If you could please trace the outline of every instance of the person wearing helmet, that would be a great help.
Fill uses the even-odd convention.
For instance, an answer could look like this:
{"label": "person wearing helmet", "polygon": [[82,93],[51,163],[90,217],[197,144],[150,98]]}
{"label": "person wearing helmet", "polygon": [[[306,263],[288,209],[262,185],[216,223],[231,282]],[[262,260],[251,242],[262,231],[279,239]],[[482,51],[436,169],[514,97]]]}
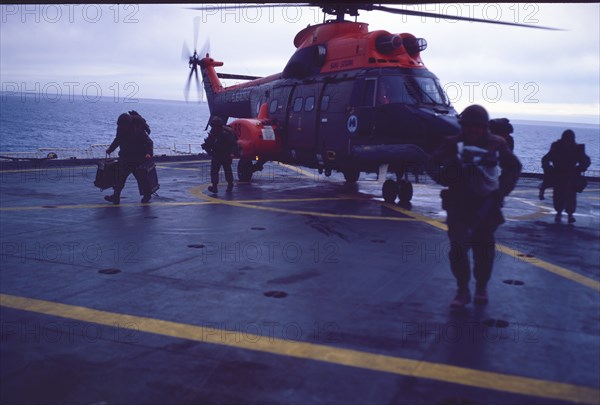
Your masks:
{"label": "person wearing helmet", "polygon": [[128,112],[131,117],[132,123],[140,127],[150,136],[151,130],[145,119],[136,111],[132,110]]}
{"label": "person wearing helmet", "polygon": [[[590,159],[585,152],[585,145],[575,143],[575,134],[572,130],[568,129],[562,133],[561,139],[552,143],[550,150],[542,159],[542,166],[544,170],[544,180],[541,187],[548,187],[553,186],[553,204],[556,211],[555,222],[560,223],[562,219],[562,214],[563,210],[567,212],[568,216],[568,222],[571,224],[575,222],[574,213],[576,209],[576,192],[582,192],[586,185],[585,180],[582,175],[587,170],[591,163]],[[540,199],[543,199],[543,189],[540,189]]]}
{"label": "person wearing helmet", "polygon": [[[124,113],[118,116],[116,137],[111,144],[106,150],[106,154],[111,154],[118,146],[119,150],[118,177],[114,189],[114,194],[103,197],[105,200],[111,202],[116,205],[120,204],[120,200],[121,192],[129,175],[133,173],[141,190],[145,187],[140,186],[145,179],[141,178],[141,172],[135,169],[151,159],[153,155],[153,142],[145,131],[143,127],[137,124],[129,113]],[[150,202],[151,194],[148,190],[143,196],[142,203]]]}
{"label": "person wearing helmet", "polygon": [[459,135],[447,138],[431,155],[427,163],[427,171],[434,181],[446,187],[441,193],[442,207],[447,213],[448,236],[450,241],[449,257],[451,270],[457,282],[457,293],[450,306],[454,308],[461,308],[472,301],[469,286],[471,274],[468,252],[472,250],[474,262],[473,273],[476,283],[474,299],[475,303],[484,304],[488,302],[487,286],[491,276],[495,251],[494,233],[498,226],[504,222],[501,210],[504,198],[514,189],[522,167],[517,157],[512,153],[504,139],[489,132],[489,117],[487,111],[479,105],[470,105],[458,116],[461,129]]}
{"label": "person wearing helmet", "polygon": [[500,136],[505,139],[510,150],[514,152],[514,138],[510,135],[514,130],[514,129],[508,118],[497,118],[489,121],[489,129],[492,134]]}
{"label": "person wearing helmet", "polygon": [[225,178],[228,184],[226,192],[231,192],[233,189],[232,158],[237,148],[237,139],[235,134],[232,129],[224,124],[223,120],[219,117],[215,117],[210,121],[211,129],[208,136],[202,146],[211,157],[211,185],[207,189],[213,193],[218,193],[219,172],[222,165],[225,174]]}

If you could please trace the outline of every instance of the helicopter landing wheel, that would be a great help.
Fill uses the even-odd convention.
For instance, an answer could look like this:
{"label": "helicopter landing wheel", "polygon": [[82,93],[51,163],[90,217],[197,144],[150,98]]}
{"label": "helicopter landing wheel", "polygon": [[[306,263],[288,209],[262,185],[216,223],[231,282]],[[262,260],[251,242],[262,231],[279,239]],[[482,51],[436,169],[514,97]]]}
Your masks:
{"label": "helicopter landing wheel", "polygon": [[411,182],[403,179],[399,181],[397,185],[398,189],[398,197],[399,195],[400,202],[407,203],[412,199],[413,193],[413,187]]}
{"label": "helicopter landing wheel", "polygon": [[350,169],[343,171],[343,173],[346,183],[356,183],[358,180],[360,176],[360,171],[359,171],[355,169]]}
{"label": "helicopter landing wheel", "polygon": [[237,168],[237,172],[239,180],[243,182],[250,182],[253,174],[254,170],[253,164],[251,159],[243,158],[239,160]]}
{"label": "helicopter landing wheel", "polygon": [[389,179],[384,182],[384,183],[382,187],[382,193],[384,201],[388,203],[394,203],[398,194],[398,187],[395,181]]}

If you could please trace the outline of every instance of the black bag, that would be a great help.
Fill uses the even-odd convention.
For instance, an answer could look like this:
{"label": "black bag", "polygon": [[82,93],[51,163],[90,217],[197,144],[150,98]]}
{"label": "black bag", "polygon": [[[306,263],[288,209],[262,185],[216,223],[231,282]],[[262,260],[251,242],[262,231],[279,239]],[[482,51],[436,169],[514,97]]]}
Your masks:
{"label": "black bag", "polygon": [[144,163],[135,169],[139,178],[138,185],[140,195],[152,194],[156,192],[160,187],[158,180],[156,169],[156,165],[152,162]]}
{"label": "black bag", "polygon": [[575,180],[575,189],[577,193],[581,193],[587,186],[587,181],[583,175],[578,175]]}
{"label": "black bag", "polygon": [[94,186],[104,190],[115,186],[118,180],[118,161],[115,159],[106,159],[97,163],[98,166],[96,176],[94,183]]}

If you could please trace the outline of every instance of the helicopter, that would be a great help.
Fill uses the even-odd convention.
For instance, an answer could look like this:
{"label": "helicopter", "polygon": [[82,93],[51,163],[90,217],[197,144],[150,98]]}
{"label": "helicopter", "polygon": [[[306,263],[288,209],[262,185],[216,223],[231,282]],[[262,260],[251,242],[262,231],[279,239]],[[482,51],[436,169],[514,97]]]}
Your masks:
{"label": "helicopter", "polygon": [[[445,138],[459,133],[458,115],[445,93],[436,75],[427,69],[420,54],[427,49],[427,41],[408,33],[393,33],[383,30],[369,31],[368,24],[356,21],[359,12],[376,10],[398,14],[453,19],[543,29],[554,28],[394,8],[369,4],[324,4],[310,3],[305,6],[319,6],[325,15],[323,23],[308,26],[297,33],[293,41],[296,50],[281,72],[265,77],[220,73],[215,70],[225,64],[212,58],[206,48],[198,54],[195,50],[188,60],[190,72],[185,90],[187,96],[193,74],[199,89],[198,67],[201,73],[210,112],[209,123],[216,116],[227,122],[236,134],[239,151],[237,173],[240,181],[249,182],[255,172],[263,170],[265,162],[274,161],[311,168],[328,177],[335,171],[342,173],[347,183],[357,183],[361,172],[377,173],[379,179],[385,179],[388,173],[395,173],[396,180],[386,179],[382,186],[382,195],[385,202],[409,202],[414,194],[407,173],[420,173],[429,155]],[[220,79],[240,79],[248,82],[225,87],[221,84]],[[355,17],[355,21],[346,21],[346,15]],[[221,5],[218,9],[239,7]],[[271,4],[257,7],[272,7],[277,5]]]}

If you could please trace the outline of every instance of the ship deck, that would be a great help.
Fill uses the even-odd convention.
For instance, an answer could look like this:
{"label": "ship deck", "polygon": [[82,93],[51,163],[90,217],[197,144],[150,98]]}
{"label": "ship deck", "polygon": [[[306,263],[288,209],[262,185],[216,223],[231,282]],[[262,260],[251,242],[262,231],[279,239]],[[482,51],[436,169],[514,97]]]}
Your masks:
{"label": "ship deck", "polygon": [[449,246],[439,199],[440,188],[421,176],[411,206],[383,203],[380,184],[372,174],[349,186],[338,173],[327,179],[313,171],[271,163],[249,183],[237,183],[233,193],[209,194],[209,165],[207,161],[157,163],[161,188],[150,204],[141,204],[134,178],[130,176],[119,207],[102,201],[103,193],[93,187],[95,165],[0,170],[0,315],[0,402],[4,404],[39,403],[138,404],[526,404],[600,403],[600,186],[594,182],[579,196],[575,225],[555,224],[549,189],[545,202],[537,199],[539,179],[522,179],[505,204],[506,223],[498,229],[494,271],[489,287],[490,303],[453,311],[448,305],[456,291],[447,256]]}

